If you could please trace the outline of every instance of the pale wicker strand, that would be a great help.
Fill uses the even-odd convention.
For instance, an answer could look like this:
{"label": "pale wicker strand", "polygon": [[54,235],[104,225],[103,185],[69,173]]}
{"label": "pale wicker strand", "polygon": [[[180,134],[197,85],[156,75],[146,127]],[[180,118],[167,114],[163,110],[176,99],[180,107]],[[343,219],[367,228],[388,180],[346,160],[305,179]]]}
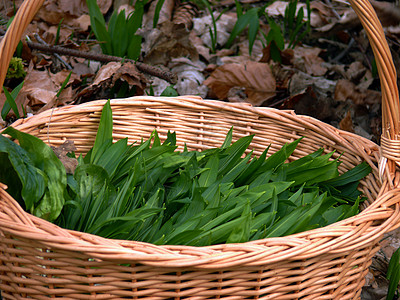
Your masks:
{"label": "pale wicker strand", "polygon": [[40,7],[43,5],[44,0],[32,0],[28,1],[24,1],[18,10],[13,22],[9,27],[5,35],[0,44],[0,92],[3,84],[7,71],[10,61],[19,42],[22,35]]}

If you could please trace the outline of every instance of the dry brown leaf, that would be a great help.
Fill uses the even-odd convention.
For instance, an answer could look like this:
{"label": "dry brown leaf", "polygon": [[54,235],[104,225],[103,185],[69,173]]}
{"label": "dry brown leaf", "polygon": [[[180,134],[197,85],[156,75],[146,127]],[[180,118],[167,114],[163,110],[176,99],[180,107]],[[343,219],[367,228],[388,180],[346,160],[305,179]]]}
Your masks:
{"label": "dry brown leaf", "polygon": [[138,95],[143,94],[144,90],[145,89],[148,82],[145,76],[137,70],[136,66],[132,63],[130,62],[124,64],[117,70],[113,76],[112,83],[113,85],[119,79],[120,79],[127,82],[131,87],[134,86],[136,87],[136,92]]}
{"label": "dry brown leaf", "polygon": [[347,111],[346,116],[340,121],[339,125],[340,129],[345,130],[349,132],[354,132],[353,120],[352,122],[352,120],[350,111]]}
{"label": "dry brown leaf", "polygon": [[319,48],[315,47],[305,47],[297,46],[294,50],[294,54],[293,63],[295,67],[302,71],[314,76],[322,76],[326,73],[328,69],[321,64],[325,61],[319,56],[323,50]]}
{"label": "dry brown leaf", "polygon": [[[50,76],[53,82],[59,87],[61,87],[61,86],[69,75],[70,73],[70,71],[65,69],[58,72],[56,74],[50,73]],[[79,76],[76,74],[72,72],[70,76],[69,80],[67,84],[68,85],[75,81],[79,81]]]}
{"label": "dry brown leaf", "polygon": [[338,101],[344,101],[348,99],[352,100],[354,104],[359,105],[363,105],[367,104],[371,105],[373,104],[380,103],[381,97],[381,93],[376,91],[370,90],[360,91],[355,84],[346,79],[339,79],[337,83],[335,90],[334,99]]}
{"label": "dry brown leaf", "polygon": [[376,12],[380,21],[384,27],[398,25],[400,22],[400,8],[392,2],[370,0],[370,1]]}
{"label": "dry brown leaf", "polygon": [[149,32],[145,33],[146,37],[145,43],[142,45],[143,53],[145,53],[144,62],[154,65],[158,64],[167,65],[171,58],[184,57],[189,57],[193,60],[198,60],[198,52],[189,39],[189,33],[184,24],[175,24],[170,21],[167,21],[158,26],[160,28],[151,29]]}
{"label": "dry brown leaf", "polygon": [[[54,0],[47,0],[40,9],[37,14],[37,18],[41,19],[50,24],[54,25],[58,25],[61,19],[63,19],[63,24],[72,26],[76,23],[75,19],[85,14],[88,15],[88,9],[85,0],[70,0],[66,1]],[[112,0],[97,0],[97,3],[102,13],[105,14],[110,8],[112,4]]]}
{"label": "dry brown leaf", "polygon": [[[136,95],[142,95],[148,81],[143,74],[139,72],[134,64],[130,63],[126,63],[122,66],[120,62],[110,62],[100,68],[96,75],[92,84],[81,91],[76,97],[79,98],[89,98],[95,93],[103,91],[113,86],[118,79],[126,81],[131,87],[136,85]],[[100,97],[103,97],[101,93]]]}
{"label": "dry brown leaf", "polygon": [[117,62],[111,62],[107,64],[102,66],[97,73],[92,85],[99,85],[105,81],[113,79],[112,78],[112,77],[116,72],[122,66],[121,63]]}
{"label": "dry brown leaf", "polygon": [[88,30],[91,23],[90,21],[90,17],[88,14],[84,14],[77,18],[74,18],[71,24],[74,27],[79,28],[83,31],[87,31]]}
{"label": "dry brown leaf", "polygon": [[77,149],[74,144],[75,143],[71,140],[66,140],[63,144],[57,147],[51,147],[56,155],[60,160],[64,166],[66,170],[66,173],[71,174],[73,174],[78,164],[78,163],[77,159],[73,158],[67,156],[68,153],[76,151]]}
{"label": "dry brown leaf", "polygon": [[[316,29],[318,31],[323,35],[334,35],[343,30],[347,30],[350,31],[356,28],[361,28],[361,24],[360,20],[357,16],[353,9],[349,7],[343,14],[339,20],[330,22],[326,25]],[[370,0],[371,3],[377,14],[379,19],[384,27],[394,25],[400,24],[400,8],[390,2],[378,1]]]}
{"label": "dry brown leaf", "polygon": [[25,78],[23,86],[19,94],[16,99],[17,106],[20,107],[22,104],[25,108],[26,105],[30,106],[34,110],[36,110],[38,106],[40,107],[47,103],[51,102],[57,93],[58,87],[52,80],[48,72],[44,71],[30,70]]}
{"label": "dry brown leaf", "polygon": [[246,101],[256,106],[261,105],[262,103],[275,96],[276,82],[269,65],[265,63],[249,61],[242,64],[226,64],[216,69],[204,82],[217,96],[220,100],[228,99],[228,93],[233,88],[244,88],[244,91],[247,97]]}

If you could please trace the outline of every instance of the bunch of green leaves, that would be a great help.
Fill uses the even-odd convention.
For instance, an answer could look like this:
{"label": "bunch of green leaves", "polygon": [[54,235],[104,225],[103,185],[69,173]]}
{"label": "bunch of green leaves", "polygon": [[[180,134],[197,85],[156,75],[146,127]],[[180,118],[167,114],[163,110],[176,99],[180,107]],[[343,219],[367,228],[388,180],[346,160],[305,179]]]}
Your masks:
{"label": "bunch of green leaves", "polygon": [[237,20],[232,31],[228,40],[225,46],[230,47],[243,30],[248,27],[249,51],[250,55],[252,53],[252,49],[258,33],[259,29],[259,21],[260,17],[264,14],[266,8],[270,3],[267,4],[261,7],[255,7],[250,9],[245,13],[243,13],[243,9],[239,1],[235,0],[237,15]]}
{"label": "bunch of green leaves", "polygon": [[282,236],[330,224],[356,214],[360,200],[360,193],[357,189],[358,181],[371,171],[366,162],[339,176],[338,169],[339,162],[331,157],[333,153],[324,154],[322,149],[293,162],[285,163],[296,147],[300,140],[286,145],[267,159],[268,148],[260,157],[251,157],[251,152],[244,155],[252,140],[252,136],[244,137],[232,144],[232,129],[228,134],[222,146],[200,152],[185,150],[181,152],[176,151],[176,135],[169,132],[166,140],[162,144],[155,130],[149,140],[129,146],[126,139],[113,143],[112,134],[112,114],[110,106],[106,104],[103,111],[94,147],[85,157],[78,157],[79,163],[74,175],[68,175],[67,202],[57,223],[62,226],[71,229],[88,232],[110,238],[129,239],[157,244],[182,244],[200,246],[221,243],[243,242],[267,237]]}
{"label": "bunch of green leaves", "polygon": [[287,38],[289,42],[288,47],[293,49],[297,44],[301,42],[311,29],[310,22],[311,15],[310,1],[306,0],[307,14],[307,21],[303,22],[304,14],[304,10],[302,6],[298,11],[297,8],[298,0],[291,0],[286,7],[282,28],[271,18],[269,18],[265,13],[270,29],[270,30],[266,36],[264,36],[267,43],[270,47],[271,58],[275,61],[281,61],[280,53],[285,47],[284,39]]}
{"label": "bunch of green leaves", "polygon": [[289,43],[289,48],[294,48],[298,43],[302,41],[305,36],[309,32],[311,27],[310,24],[311,13],[310,2],[309,0],[306,0],[306,5],[308,14],[306,23],[303,21],[304,15],[304,10],[302,6],[298,11],[297,8],[298,0],[293,0],[288,3],[285,10],[284,23],[284,29],[285,33],[288,37]]}
{"label": "bunch of green leaves", "polygon": [[102,50],[104,54],[112,55],[122,57],[127,57],[136,60],[140,57],[142,37],[136,34],[137,30],[141,28],[144,12],[144,7],[148,0],[139,0],[135,2],[135,11],[126,18],[125,15],[125,10],[121,10],[121,12],[114,11],[109,21],[107,26],[104,18],[97,4],[96,0],[86,0],[87,6],[88,6],[92,29],[97,39],[100,43]]}
{"label": "bunch of green leaves", "polygon": [[304,15],[304,11],[302,7],[297,11],[298,0],[294,0],[289,2],[285,10],[285,14],[282,28],[271,18],[267,15],[266,10],[270,2],[261,7],[253,7],[244,13],[243,8],[238,0],[235,0],[237,15],[238,18],[227,42],[225,47],[230,47],[235,39],[244,29],[248,27],[249,51],[251,55],[253,46],[258,34],[260,17],[263,16],[267,19],[270,29],[267,35],[263,34],[268,45],[270,45],[272,59],[276,61],[280,61],[280,52],[285,48],[285,36],[289,41],[289,48],[293,48],[304,39],[305,35],[310,31],[310,1],[306,0],[308,14],[308,18],[306,22],[303,21]]}
{"label": "bunch of green leaves", "polygon": [[73,174],[66,174],[65,169],[49,147],[36,138],[9,128],[4,132],[19,140],[21,147],[1,135],[0,142],[1,180],[10,186],[14,196],[22,200],[26,209],[37,215],[53,221],[66,228],[96,234],[104,237],[142,241],[158,244],[181,244],[199,246],[223,243],[233,243],[291,234],[330,224],[357,214],[361,194],[357,189],[360,180],[371,171],[370,165],[363,163],[339,176],[338,167],[340,162],[322,149],[294,161],[287,162],[301,139],[285,145],[278,151],[267,158],[268,148],[258,157],[253,157],[251,152],[246,152],[254,136],[244,136],[232,144],[232,128],[221,147],[201,151],[177,151],[175,133],[168,133],[163,144],[155,130],[149,139],[129,146],[126,138],[113,143],[112,113],[109,100],[103,109],[97,134],[93,148],[84,156],[78,156],[78,166]]}
{"label": "bunch of green leaves", "polygon": [[388,268],[386,276],[389,281],[389,286],[387,295],[386,299],[389,300],[393,300],[395,295],[396,294],[398,298],[398,290],[397,292],[398,285],[400,281],[400,248],[398,248],[393,254],[389,262]]}

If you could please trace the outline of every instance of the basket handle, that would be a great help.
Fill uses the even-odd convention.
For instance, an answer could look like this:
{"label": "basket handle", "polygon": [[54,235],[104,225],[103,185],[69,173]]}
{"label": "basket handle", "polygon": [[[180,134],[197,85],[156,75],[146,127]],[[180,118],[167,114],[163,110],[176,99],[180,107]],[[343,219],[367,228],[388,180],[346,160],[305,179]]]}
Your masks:
{"label": "basket handle", "polygon": [[[391,54],[384,34],[382,26],[372,6],[368,0],[349,0],[352,7],[358,16],[367,33],[371,46],[373,50],[380,79],[382,94],[382,156],[389,160],[389,168],[392,173],[395,169],[396,160],[400,165],[400,122],[399,98],[397,84],[397,77]],[[19,9],[13,21],[0,44],[0,90],[4,82],[9,63],[19,41],[28,25],[32,20],[39,9],[45,0],[25,0]]]}

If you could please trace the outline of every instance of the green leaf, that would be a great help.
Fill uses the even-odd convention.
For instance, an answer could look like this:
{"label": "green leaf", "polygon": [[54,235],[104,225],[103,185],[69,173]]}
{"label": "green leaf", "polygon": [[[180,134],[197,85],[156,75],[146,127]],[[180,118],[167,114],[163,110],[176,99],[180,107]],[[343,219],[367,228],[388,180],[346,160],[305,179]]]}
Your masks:
{"label": "green leaf", "polygon": [[223,151],[223,155],[227,155],[224,158],[220,159],[219,165],[219,169],[218,171],[219,175],[224,175],[237,164],[240,159],[240,158],[250,144],[254,136],[255,135],[252,135],[241,138],[234,143]]}
{"label": "green leaf", "polygon": [[227,243],[241,243],[249,241],[251,224],[252,222],[252,214],[251,209],[250,202],[248,201],[244,208],[244,209],[240,218],[238,219],[242,221],[237,223],[239,223],[232,231],[227,240]]}
{"label": "green leaf", "polygon": [[[6,97],[6,102],[11,109],[12,109],[18,120],[20,117],[17,105],[16,106],[15,98],[13,98],[6,88],[3,85],[3,91]],[[2,114],[2,118],[4,115],[4,119],[5,119],[9,111],[9,109],[6,113],[7,108],[6,107],[5,111],[3,106]],[[3,109],[4,111],[4,113],[3,114]]]}
{"label": "green leaf", "polygon": [[115,37],[115,31],[117,30],[116,25],[117,20],[118,16],[118,14],[117,10],[114,10],[114,12],[112,14],[108,24],[108,31],[111,39],[114,39]]}
{"label": "green leaf", "polygon": [[199,180],[199,186],[202,187],[208,187],[212,184],[216,182],[218,175],[219,158],[218,155],[212,155],[207,162],[206,166],[205,164],[206,171],[205,171],[200,175]]}
{"label": "green leaf", "polygon": [[125,19],[125,10],[121,10],[121,11],[118,15],[115,25],[115,30],[113,36],[111,40],[112,46],[112,54],[116,56],[122,57],[125,56],[129,44],[128,37],[131,33],[127,31],[127,23]]}
{"label": "green leaf", "polygon": [[[258,24],[259,20],[258,13],[258,8],[252,8],[244,14],[240,16],[236,22],[228,40],[226,43],[225,47],[229,48],[232,44],[235,39],[247,26],[247,25],[251,24],[252,28],[249,30],[251,31],[253,36],[252,35],[252,39],[254,35],[254,31],[257,26],[257,32],[258,30]],[[250,41],[249,39],[249,43],[251,43]],[[253,42],[254,44],[254,39]]]}
{"label": "green leaf", "polygon": [[287,144],[286,144],[278,151],[271,155],[265,162],[262,167],[263,172],[264,170],[275,169],[285,162],[292,154],[296,148],[301,139],[299,139],[291,143]]}
{"label": "green leaf", "polygon": [[249,30],[248,34],[249,44],[249,52],[250,56],[252,53],[252,49],[258,33],[259,29],[259,23],[258,14],[258,10],[253,8],[253,9],[249,10],[248,13],[252,12],[252,17],[249,22]]}
{"label": "green leaf", "polygon": [[113,126],[111,105],[110,104],[110,99],[105,104],[102,110],[100,121],[95,141],[92,150],[90,160],[91,163],[98,161],[101,156],[106,149],[108,147],[111,145],[113,140],[112,135]]}
{"label": "green leaf", "polygon": [[103,26],[101,21],[96,17],[93,18],[92,28],[95,23],[95,30],[93,27],[93,30],[98,41],[103,42],[105,43],[100,43],[103,53],[110,55],[114,54],[113,53],[112,42],[110,35],[106,29],[105,25]]}
{"label": "green leaf", "polygon": [[344,186],[350,183],[355,182],[360,180],[369,174],[372,170],[371,166],[366,163],[367,162],[363,162],[358,165],[350,170],[341,175],[326,182],[326,183],[335,187]]}
{"label": "green leaf", "polygon": [[386,277],[389,281],[389,286],[386,298],[387,300],[391,300],[394,299],[395,294],[397,290],[398,285],[400,281],[400,248],[398,248],[393,254],[389,262],[387,273],[386,272]]}
{"label": "green leaf", "polygon": [[128,46],[127,53],[127,57],[136,61],[138,60],[141,54],[141,50],[142,36],[137,35],[133,35],[131,38],[131,40]]}
{"label": "green leaf", "polygon": [[154,14],[153,23],[153,28],[157,28],[156,27],[158,23],[160,12],[165,1],[166,0],[158,0],[156,6]]}
{"label": "green leaf", "polygon": [[[43,197],[45,190],[45,177],[41,170],[36,167],[29,154],[26,150],[2,135],[0,135],[0,153],[5,153],[1,157],[7,161],[7,162],[0,164],[1,168],[0,176],[1,182],[6,183],[13,192],[12,194],[17,199],[19,199],[19,193],[24,201],[25,207],[28,211],[32,212],[35,204]],[[20,192],[12,184],[14,180],[12,180],[12,173],[6,172],[10,168],[10,164],[15,171],[22,185],[22,189]]]}
{"label": "green leaf", "polygon": [[225,139],[222,145],[221,145],[220,149],[224,149],[229,147],[231,145],[232,141],[233,131],[233,127],[231,127],[227,134]]}
{"label": "green leaf", "polygon": [[118,166],[122,163],[124,157],[128,151],[129,148],[127,144],[128,140],[127,138],[118,141],[114,144],[107,148],[101,156],[97,159],[96,164],[102,167],[107,171],[108,175],[112,178],[117,170]]}
{"label": "green leaf", "polygon": [[172,97],[179,96],[178,92],[174,89],[172,85],[171,85],[167,87],[166,87],[163,91],[160,96]]}
{"label": "green leaf", "polygon": [[326,164],[326,165],[314,168],[309,168],[300,172],[293,173],[291,174],[287,174],[287,180],[295,181],[295,185],[301,185],[306,182],[309,184],[313,184],[326,181],[336,177],[340,174],[339,173],[337,167],[337,161],[332,161]]}
{"label": "green leaf", "polygon": [[135,34],[140,27],[141,29],[144,12],[144,5],[145,5],[147,1],[139,0],[135,2],[135,10],[133,14],[129,17],[127,24],[128,33]]}
{"label": "green leaf", "polygon": [[40,201],[33,209],[34,214],[37,216],[50,221],[54,221],[59,216],[64,204],[64,191],[66,187],[66,172],[64,166],[54,153],[52,149],[39,139],[31,135],[19,131],[9,126],[3,133],[8,134],[12,137],[18,140],[22,148],[29,152],[29,156],[35,167],[36,167],[42,171],[47,185],[45,189],[43,201]]}
{"label": "green leaf", "polygon": [[285,44],[283,35],[281,31],[281,29],[271,18],[267,18],[268,23],[270,26],[270,30],[268,33],[267,38],[267,42],[269,43],[274,42],[277,47],[279,50],[283,50],[284,48],[284,44]]}

